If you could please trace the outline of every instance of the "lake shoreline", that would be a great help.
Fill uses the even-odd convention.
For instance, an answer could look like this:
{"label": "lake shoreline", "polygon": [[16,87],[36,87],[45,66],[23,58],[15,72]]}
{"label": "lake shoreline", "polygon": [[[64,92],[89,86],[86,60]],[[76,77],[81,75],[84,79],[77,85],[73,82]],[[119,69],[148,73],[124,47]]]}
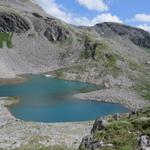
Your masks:
{"label": "lake shoreline", "polygon": [[[88,121],[74,122],[54,123],[47,123],[37,122],[25,121],[15,118],[10,112],[8,107],[15,104],[19,102],[19,98],[3,97],[1,97],[0,100],[0,149],[9,149],[7,150],[14,148],[14,149],[19,147],[25,143],[28,143],[30,140],[39,137],[38,142],[43,144],[44,146],[63,145],[67,145],[69,149],[70,148],[78,148],[79,145],[83,137],[89,135],[94,122],[95,121]],[[105,116],[102,118],[108,118],[113,115],[107,115],[109,116]],[[125,115],[130,113],[125,113],[121,115]]]}
{"label": "lake shoreline", "polygon": [[128,89],[123,89],[116,88],[112,89],[106,89],[98,90],[90,92],[84,93],[75,94],[74,97],[83,100],[89,100],[101,102],[117,104],[120,104],[132,111],[136,111],[140,109],[144,108],[148,105],[150,105],[150,104],[147,100],[143,100],[140,96],[135,93],[135,92]]}
{"label": "lake shoreline", "polygon": [[[59,145],[66,145],[71,148],[77,148],[79,145],[83,137],[89,134],[92,127],[94,121],[90,121],[62,123],[50,123],[30,122],[24,121],[16,118],[10,113],[9,109],[10,105],[16,104],[18,101],[18,99],[12,99],[11,97],[11,103],[9,97],[2,98],[1,96],[0,101],[0,149],[14,149],[18,147],[19,147],[25,143],[27,143],[31,140],[38,137],[38,142],[43,144],[44,145],[48,146]],[[102,102],[116,103],[121,104],[126,107],[133,111],[140,109],[146,106],[147,106],[148,102],[146,101],[141,100],[137,95],[137,94],[132,91],[130,91],[126,89],[121,89],[116,88],[112,89],[104,89],[92,92],[75,94],[74,96],[75,98],[79,98],[83,100],[87,99]]]}
{"label": "lake shoreline", "polygon": [[[37,122],[25,121],[15,118],[10,112],[8,107],[18,102],[18,100],[8,97],[1,97],[0,100],[0,149],[8,149],[20,147],[23,144],[27,142],[33,137],[40,136],[40,140],[42,136],[43,138],[49,136],[49,140],[45,142],[45,138],[42,142],[44,143],[42,144],[47,146],[60,145],[66,145],[71,148],[77,148],[79,145],[83,137],[87,135],[87,133],[90,134],[90,129],[91,129],[94,122],[94,121],[73,122],[57,123],[47,123]],[[23,131],[19,130],[17,129],[22,127]],[[12,133],[14,133],[17,135],[12,135]],[[23,141],[22,137],[24,137]],[[7,128],[7,133],[6,131]]]}
{"label": "lake shoreline", "polygon": [[[137,111],[135,110],[141,109],[147,106],[147,104],[150,105],[150,103],[147,101],[149,100],[145,100],[134,91],[130,89],[125,89],[118,87],[114,87],[112,88],[108,88],[100,89],[92,91],[88,91],[84,93],[75,94],[74,96],[75,98],[79,98],[82,100],[88,99],[93,101],[93,100],[101,102],[116,103],[120,104],[126,107],[132,111]],[[16,75],[16,78],[0,78],[0,84],[5,84],[3,85],[10,84],[17,84],[22,83],[27,81],[28,79],[27,75],[37,75],[39,74],[24,74],[22,75]],[[50,78],[50,77],[59,79],[57,77],[48,73],[43,73],[39,75],[42,75],[48,78]],[[74,80],[66,79],[67,78],[63,79],[62,80],[70,81],[81,82],[89,84],[93,84],[95,83],[91,83],[83,81]],[[60,81],[61,79],[60,77]]]}

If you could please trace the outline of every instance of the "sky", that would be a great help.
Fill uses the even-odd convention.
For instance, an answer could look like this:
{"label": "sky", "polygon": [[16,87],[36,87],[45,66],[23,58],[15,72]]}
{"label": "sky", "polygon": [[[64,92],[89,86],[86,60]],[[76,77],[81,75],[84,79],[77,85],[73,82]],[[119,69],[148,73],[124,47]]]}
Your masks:
{"label": "sky", "polygon": [[123,23],[129,25],[130,25],[141,28],[150,32],[150,0],[36,0],[39,5],[48,13],[53,16],[62,20],[67,23],[75,25],[92,26],[98,23],[107,22],[114,22]]}

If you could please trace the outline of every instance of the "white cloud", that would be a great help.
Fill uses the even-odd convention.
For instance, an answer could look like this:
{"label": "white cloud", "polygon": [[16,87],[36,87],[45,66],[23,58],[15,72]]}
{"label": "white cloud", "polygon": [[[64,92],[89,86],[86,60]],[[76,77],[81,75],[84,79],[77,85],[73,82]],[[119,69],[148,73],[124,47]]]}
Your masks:
{"label": "white cloud", "polygon": [[94,25],[98,23],[107,22],[115,22],[122,23],[122,21],[116,16],[109,13],[104,13],[97,16],[91,19],[87,18],[88,17],[83,17],[77,16],[71,13],[66,11],[63,7],[57,4],[56,4],[55,0],[36,0],[43,8],[44,10],[45,8],[46,12],[53,16],[62,20],[65,22],[76,25],[83,25],[90,26]]}
{"label": "white cloud", "polygon": [[71,17],[71,14],[63,10],[61,6],[57,4],[56,4],[55,0],[36,0],[39,5],[41,5],[44,10],[51,15],[57,18],[59,18],[66,22],[70,22],[69,21]]}
{"label": "white cloud", "polygon": [[91,19],[89,19],[85,17],[83,18],[84,17],[80,18],[82,17],[78,18],[74,18],[73,21],[76,25],[86,25],[90,26],[94,25],[98,23],[107,22],[112,22],[123,23],[123,21],[122,21],[116,16],[109,13],[105,13],[101,14]]}
{"label": "white cloud", "polygon": [[76,0],[80,5],[84,6],[90,10],[104,11],[108,10],[108,6],[105,4],[103,0]]}
{"label": "white cloud", "polygon": [[99,15],[92,20],[94,24],[98,22],[115,22],[122,23],[124,22],[120,20],[119,17],[116,16],[109,13],[107,13]]}
{"label": "white cloud", "polygon": [[136,20],[134,21],[145,22],[150,22],[150,14],[136,14],[134,18]]}
{"label": "white cloud", "polygon": [[144,24],[142,25],[138,25],[138,27],[142,29],[150,32],[150,25]]}

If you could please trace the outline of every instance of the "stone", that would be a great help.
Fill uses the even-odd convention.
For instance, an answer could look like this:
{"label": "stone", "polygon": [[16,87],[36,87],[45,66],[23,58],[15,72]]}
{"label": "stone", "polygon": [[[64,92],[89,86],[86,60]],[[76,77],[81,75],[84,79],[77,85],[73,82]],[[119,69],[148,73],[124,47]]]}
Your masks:
{"label": "stone", "polygon": [[150,136],[146,135],[142,135],[140,138],[139,144],[140,150],[150,150]]}
{"label": "stone", "polygon": [[95,133],[97,131],[105,129],[108,125],[109,124],[107,120],[99,118],[97,119],[96,120],[94,123],[93,127],[91,131],[91,133]]}
{"label": "stone", "polygon": [[109,83],[105,82],[104,83],[105,88],[110,88],[110,87]]}
{"label": "stone", "polygon": [[32,15],[38,18],[42,18],[43,17],[39,14],[35,12],[33,12]]}
{"label": "stone", "polygon": [[113,147],[113,144],[106,144],[102,141],[97,141],[91,140],[93,139],[89,136],[87,136],[83,138],[81,143],[79,147],[80,150],[84,149],[95,150],[98,148],[107,147]]}
{"label": "stone", "polygon": [[92,139],[88,136],[87,136],[83,138],[82,137],[82,141],[79,148],[80,149],[84,147],[85,148],[91,148]]}
{"label": "stone", "polygon": [[144,63],[147,65],[150,65],[150,61],[148,61]]}
{"label": "stone", "polygon": [[119,120],[120,118],[120,114],[118,113],[113,116],[113,117],[115,120]]}

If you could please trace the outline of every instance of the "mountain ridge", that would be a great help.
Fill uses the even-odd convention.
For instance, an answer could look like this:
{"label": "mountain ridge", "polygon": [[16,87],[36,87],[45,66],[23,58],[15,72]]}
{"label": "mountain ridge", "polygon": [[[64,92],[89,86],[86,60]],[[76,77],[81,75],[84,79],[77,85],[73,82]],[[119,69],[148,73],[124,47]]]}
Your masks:
{"label": "mountain ridge", "polygon": [[[148,81],[150,72],[148,63],[150,59],[150,33],[141,29],[135,28],[130,26],[117,23],[104,22],[91,27],[80,27],[67,24],[45,13],[34,1],[24,0],[14,0],[16,1],[8,0],[6,1],[0,0],[0,8],[2,8],[0,12],[0,32],[13,32],[13,36],[1,35],[1,42],[3,47],[0,52],[1,61],[0,62],[1,69],[0,76],[2,78],[13,78],[19,74],[26,74],[31,73],[35,74],[47,72],[61,78],[69,80],[76,80],[105,85],[105,87],[110,88],[117,87],[135,89],[140,92],[143,97],[149,98],[149,90]],[[142,80],[141,76],[145,76]]]}

